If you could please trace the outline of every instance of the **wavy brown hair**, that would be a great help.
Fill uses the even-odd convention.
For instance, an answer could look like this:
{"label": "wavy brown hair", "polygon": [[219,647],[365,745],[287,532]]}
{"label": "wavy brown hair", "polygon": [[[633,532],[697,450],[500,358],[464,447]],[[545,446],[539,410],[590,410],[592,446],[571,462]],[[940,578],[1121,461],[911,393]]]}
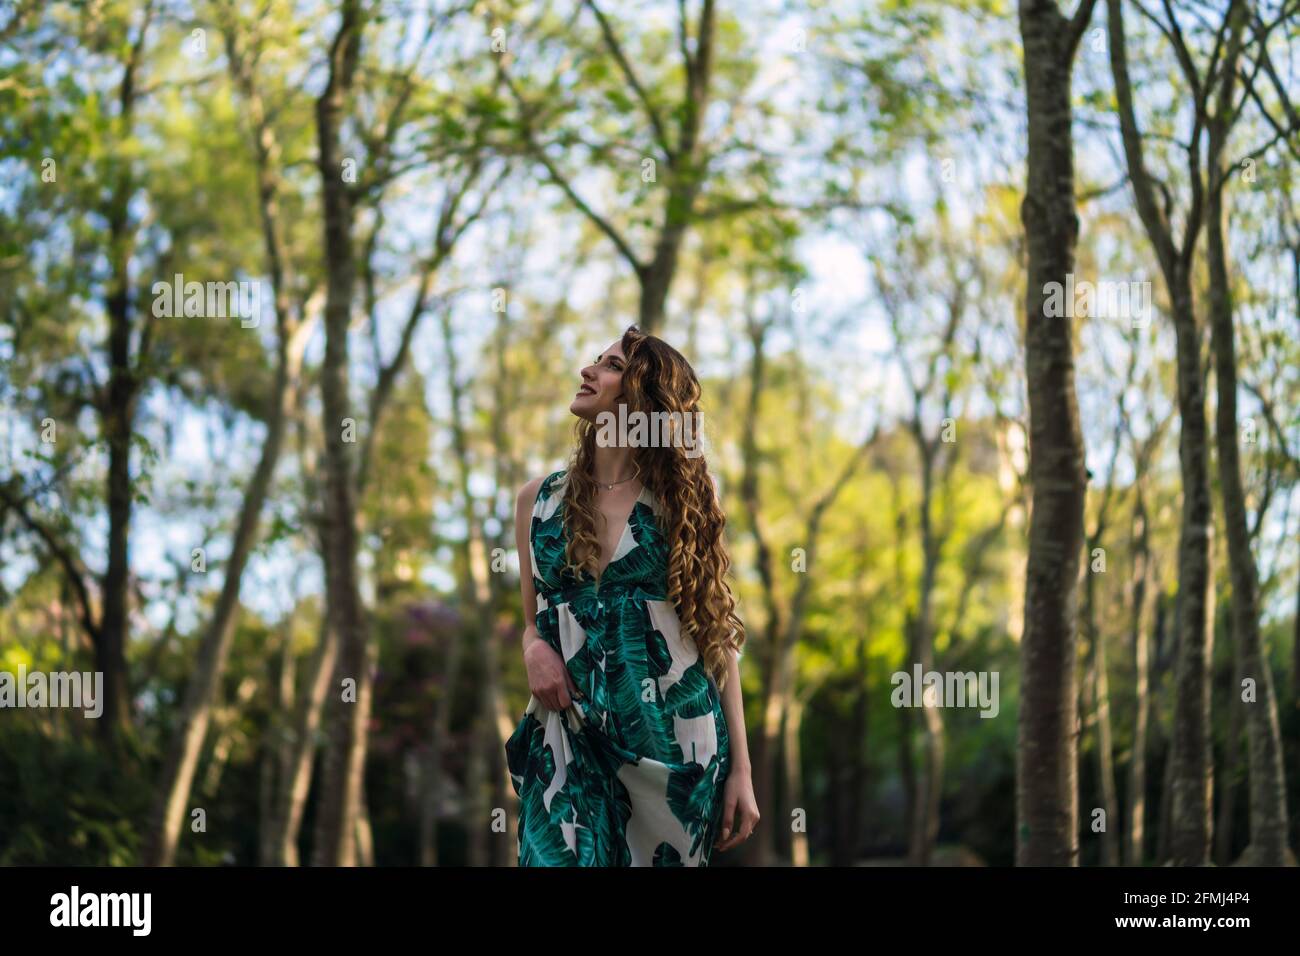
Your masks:
{"label": "wavy brown hair", "polygon": [[[668,599],[675,604],[684,637],[691,638],[719,689],[725,686],[729,651],[740,649],[745,639],[744,625],[735,613],[735,600],[726,580],[731,562],[722,537],[726,521],[703,455],[689,457],[684,443],[674,440],[666,446],[632,448],[633,462],[642,482],[660,502],[663,528],[668,544]],[[694,370],[682,354],[661,339],[631,325],[620,340],[625,359],[622,384],[627,411],[679,413],[697,421],[701,388]],[[596,533],[596,483],[592,476],[598,426],[579,418],[563,499],[568,542],[566,553],[567,566],[577,575],[584,571],[594,576],[599,567],[599,543]],[[699,442],[698,430],[692,437]]]}

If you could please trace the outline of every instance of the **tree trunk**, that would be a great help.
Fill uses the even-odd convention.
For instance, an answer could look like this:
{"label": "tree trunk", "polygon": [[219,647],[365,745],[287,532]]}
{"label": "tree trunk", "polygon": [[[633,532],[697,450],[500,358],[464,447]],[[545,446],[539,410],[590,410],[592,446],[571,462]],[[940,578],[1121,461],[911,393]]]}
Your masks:
{"label": "tree trunk", "polygon": [[1030,430],[1030,475],[1032,499],[1026,579],[1025,629],[1021,644],[1021,689],[1017,760],[1017,865],[1078,865],[1076,644],[1079,563],[1082,546],[1086,473],[1075,387],[1070,322],[1047,316],[1044,304],[1052,282],[1063,288],[1073,268],[1079,221],[1075,212],[1071,117],[1071,70],[1078,39],[1091,14],[1092,3],[1085,0],[1072,21],[1066,21],[1052,0],[1019,0],[1028,110],[1028,184],[1021,210],[1028,252],[1025,341]]}
{"label": "tree trunk", "polygon": [[[1144,164],[1142,134],[1137,126],[1132,85],[1128,71],[1122,0],[1108,0],[1109,47],[1123,144],[1139,214],[1156,254],[1170,299],[1176,344],[1180,437],[1179,452],[1183,497],[1178,556],[1177,630],[1179,634],[1173,736],[1173,769],[1170,850],[1175,865],[1208,865],[1211,849],[1213,772],[1210,735],[1210,681],[1208,668],[1213,646],[1212,538],[1213,515],[1208,476],[1209,450],[1199,329],[1194,309],[1191,279],[1196,238],[1201,225],[1201,203],[1194,201],[1187,214],[1181,245],[1175,242],[1166,207],[1157,199],[1155,184]],[[1189,153],[1190,172],[1200,189],[1199,123]]]}
{"label": "tree trunk", "polygon": [[1097,593],[1099,572],[1092,568],[1093,554],[1102,551],[1114,494],[1115,472],[1123,442],[1126,414],[1124,395],[1133,382],[1136,365],[1136,346],[1135,342],[1118,402],[1118,416],[1113,432],[1113,441],[1105,482],[1096,510],[1096,528],[1086,535],[1084,566],[1082,622],[1087,634],[1089,651],[1085,696],[1082,706],[1090,715],[1089,723],[1094,729],[1093,740],[1099,802],[1098,806],[1104,813],[1104,827],[1101,832],[1100,864],[1104,866],[1119,865],[1119,848],[1122,823],[1120,818],[1114,764],[1105,637],[1098,620]]}
{"label": "tree trunk", "polygon": [[[268,414],[267,431],[258,464],[246,488],[229,559],[225,568],[222,588],[212,619],[200,643],[194,670],[187,684],[180,720],[174,733],[159,782],[146,859],[148,866],[172,866],[195,771],[211,718],[211,711],[233,640],[243,571],[256,543],[261,512],[268,495],[294,401],[291,380],[297,373],[297,363],[289,354],[290,344],[284,337],[291,323],[287,320],[282,324],[278,366]],[[287,299],[277,302],[277,311],[287,306]]]}
{"label": "tree trunk", "polygon": [[[755,562],[761,583],[765,616],[762,639],[753,650],[759,664],[760,686],[757,698],[759,721],[758,731],[752,739],[751,756],[755,797],[761,813],[765,807],[776,816],[775,767],[777,735],[782,706],[776,686],[779,637],[783,630],[780,603],[777,599],[773,555],[760,523],[761,504],[758,473],[759,461],[756,426],[762,393],[766,385],[764,348],[767,325],[751,319],[748,326],[751,354],[747,410],[741,444],[742,470],[740,491],[756,550]],[[770,866],[775,856],[774,828],[759,826],[742,852],[747,865],[763,867]]]}
{"label": "tree trunk", "polygon": [[1293,621],[1293,647],[1291,680],[1292,702],[1295,709],[1300,710],[1300,585],[1296,589],[1297,597]]}
{"label": "tree trunk", "polygon": [[1173,292],[1181,431],[1180,441],[1183,505],[1178,554],[1178,609],[1179,653],[1176,663],[1176,691],[1173,732],[1173,768],[1170,851],[1175,865],[1206,865],[1209,861],[1212,820],[1212,766],[1210,744],[1210,678],[1208,666],[1213,644],[1212,547],[1213,517],[1208,478],[1208,444],[1199,343],[1189,277],[1183,268],[1178,269]]}
{"label": "tree trunk", "polygon": [[360,791],[360,805],[357,817],[357,823],[355,832],[357,864],[364,867],[373,867],[375,863],[373,840],[370,818],[364,787]]}
{"label": "tree trunk", "polygon": [[286,786],[293,767],[293,716],[296,711],[296,663],[293,651],[292,631],[294,618],[292,613],[285,618],[280,630],[278,645],[278,665],[268,664],[267,685],[272,688],[270,717],[260,745],[259,786],[259,831],[258,866],[272,866],[277,864],[277,842],[282,829],[277,817],[280,793]]}
{"label": "tree trunk", "polygon": [[1100,861],[1102,866],[1115,866],[1119,864],[1118,840],[1117,833],[1121,826],[1115,782],[1109,703],[1108,678],[1103,634],[1097,624],[1095,600],[1096,574],[1088,569],[1085,586],[1086,619],[1090,642],[1089,666],[1092,697],[1090,703],[1093,713],[1095,756],[1101,804],[1105,817],[1105,828],[1102,832]]}
{"label": "tree trunk", "polygon": [[[108,519],[108,555],[102,582],[102,616],[95,647],[96,670],[103,673],[103,711],[97,726],[110,751],[116,752],[124,734],[130,733],[132,720],[126,653],[130,583],[129,537],[133,499],[130,470],[131,444],[137,402],[142,384],[140,373],[148,361],[149,317],[141,331],[138,360],[132,363],[132,281],[130,265],[135,250],[138,226],[131,224],[130,204],[136,187],[129,159],[123,159],[111,178],[111,193],[102,212],[109,225],[107,256],[110,272],[105,304],[109,327],[107,346],[110,376],[99,408],[102,432],[109,452],[106,491]],[[154,10],[147,6],[136,40],[130,45],[118,90],[118,121],[123,139],[130,136],[137,96],[137,74]]]}
{"label": "tree trunk", "polygon": [[[1171,836],[1173,777],[1172,738],[1161,740],[1164,760],[1160,793],[1161,797],[1157,825],[1157,834],[1155,859],[1159,861],[1168,859]],[[1171,616],[1174,622],[1172,634],[1173,647],[1170,653],[1176,661],[1178,636],[1177,627],[1177,601],[1175,597],[1173,615],[1169,614],[1165,599],[1158,600],[1155,632],[1158,649],[1164,646],[1166,637],[1170,634],[1169,624]],[[1158,665],[1153,676],[1153,685],[1158,687],[1169,666],[1167,661],[1159,660],[1163,655],[1158,651]],[[1176,688],[1171,692],[1176,695]]]}
{"label": "tree trunk", "polygon": [[319,640],[311,665],[306,692],[297,710],[292,741],[292,758],[289,772],[284,775],[278,795],[278,805],[274,817],[277,829],[273,843],[275,855],[273,861],[276,865],[299,866],[298,842],[311,781],[311,773],[316,754],[320,727],[337,660],[338,643],[323,608]]}
{"label": "tree trunk", "polygon": [[[847,817],[852,811],[852,800],[850,791],[848,767],[844,755],[852,743],[852,736],[832,733],[828,736],[826,764],[823,769],[826,775],[827,785],[822,796],[822,812],[826,825],[821,834],[822,840],[826,846],[830,865],[838,867],[852,865],[853,855],[847,832],[851,825]],[[834,727],[837,723],[838,688],[833,685],[827,687],[821,696],[814,698],[812,704],[814,720],[819,726]]]}
{"label": "tree trunk", "polygon": [[1217,866],[1228,866],[1232,861],[1232,856],[1238,757],[1240,746],[1243,710],[1247,705],[1241,701],[1238,689],[1244,672],[1240,643],[1234,643],[1232,660],[1227,667],[1228,674],[1227,687],[1228,724],[1223,747],[1222,771],[1219,775],[1219,798],[1217,822],[1214,835],[1214,859]]}
{"label": "tree trunk", "polygon": [[1295,709],[1300,710],[1300,587],[1296,588],[1297,597],[1295,611],[1293,619],[1293,646],[1291,684],[1293,703]]}
{"label": "tree trunk", "polygon": [[131,327],[127,273],[129,254],[116,251],[128,241],[121,234],[126,215],[123,207],[121,222],[113,222],[114,276],[108,306],[110,327],[109,336],[110,376],[107,392],[107,403],[102,422],[109,455],[106,495],[109,527],[107,568],[103,580],[103,616],[96,651],[96,669],[103,674],[103,712],[98,726],[111,748],[130,725],[129,694],[125,658],[129,580],[129,531],[132,515],[132,490],[130,472],[130,450],[137,394],[130,356]]}
{"label": "tree trunk", "polygon": [[[908,723],[913,726],[918,722],[922,730],[922,758],[918,774],[914,773],[908,848],[909,866],[930,866],[939,828],[939,814],[945,753],[944,729],[939,709],[943,701],[931,702],[923,696],[923,706],[919,716]],[[934,667],[933,649],[918,635],[918,651],[908,663],[919,662],[923,673],[927,673]],[[918,632],[927,625],[917,623]]]}
{"label": "tree trunk", "polygon": [[[804,792],[801,762],[800,736],[804,709],[804,702],[796,697],[787,711],[784,732],[785,775],[787,798],[786,810],[806,809],[806,803],[802,798]],[[802,830],[791,830],[791,862],[794,867],[808,867],[810,862],[808,837],[805,826]],[[805,825],[807,817],[805,812],[803,820]],[[793,819],[789,812],[786,819]]]}
{"label": "tree trunk", "polygon": [[[662,327],[668,293],[677,269],[682,243],[695,215],[695,203],[701,188],[706,162],[699,140],[704,118],[710,102],[710,89],[713,78],[713,53],[715,37],[716,12],[713,0],[703,0],[695,40],[695,53],[686,60],[686,95],[678,115],[680,119],[679,139],[670,164],[667,198],[660,230],[652,260],[638,270],[641,287],[639,322],[644,331],[655,335]],[[684,4],[680,9],[683,37],[689,29]]]}
{"label": "tree trunk", "polygon": [[871,630],[869,622],[858,643],[858,664],[852,723],[849,732],[851,759],[849,779],[850,785],[846,802],[848,808],[849,820],[845,838],[851,862],[861,851],[866,807],[868,798],[867,787],[868,778],[867,754],[869,750],[868,647]]}
{"label": "tree trunk", "polygon": [[[1233,309],[1224,236],[1223,198],[1229,174],[1221,168],[1227,137],[1226,114],[1231,108],[1240,28],[1231,33],[1225,79],[1221,87],[1219,105],[1209,130],[1210,181],[1207,199],[1207,260],[1209,271],[1209,314],[1215,363],[1216,395],[1216,442],[1219,484],[1223,507],[1232,590],[1231,621],[1243,679],[1253,681],[1255,697],[1246,706],[1250,783],[1250,844],[1247,854],[1252,865],[1277,866],[1286,864],[1288,832],[1285,778],[1283,769],[1281,739],[1272,675],[1259,626],[1258,573],[1251,547],[1241,468],[1236,399],[1237,385]],[[1240,682],[1232,690],[1235,701],[1243,692]]]}
{"label": "tree trunk", "polygon": [[210,801],[216,797],[235,741],[235,726],[243,709],[257,694],[260,688],[256,678],[248,675],[240,683],[236,691],[235,698],[229,705],[214,712],[213,721],[215,736],[211,754],[206,769],[206,774],[200,787],[200,793],[205,800]]}
{"label": "tree trunk", "polygon": [[1129,774],[1127,826],[1124,858],[1127,866],[1141,866],[1145,859],[1148,726],[1150,714],[1150,646],[1147,607],[1148,578],[1150,573],[1149,542],[1144,492],[1139,475],[1133,522],[1132,628],[1135,669],[1135,700],[1134,733]]}
{"label": "tree trunk", "polygon": [[921,790],[918,780],[915,755],[913,751],[913,739],[916,720],[911,707],[901,707],[897,709],[898,723],[898,747],[899,773],[903,788],[903,837],[905,845],[905,855],[910,849],[911,834],[922,811],[920,796]]}
{"label": "tree trunk", "polygon": [[[129,172],[119,173],[108,208],[110,281],[107,297],[109,378],[101,413],[101,425],[108,450],[106,493],[108,520],[108,547],[106,568],[102,581],[102,618],[96,648],[96,669],[103,673],[103,713],[98,725],[106,743],[113,749],[130,726],[130,699],[125,656],[130,579],[129,538],[133,499],[130,471],[131,445],[139,386],[131,355],[132,324],[130,263],[135,243],[135,233],[130,223],[128,204],[133,189]],[[120,98],[124,126],[130,123],[134,104],[133,63],[126,68]]]}
{"label": "tree trunk", "polygon": [[[933,597],[940,553],[940,543],[933,527],[934,461],[936,446],[925,438],[918,408],[912,427],[920,458],[922,494],[919,511],[919,532],[923,557],[923,568],[917,596],[917,613],[914,621],[909,659],[904,662],[904,672],[919,662],[923,675],[934,669]],[[908,840],[908,861],[912,866],[929,866],[937,838],[945,749],[941,711],[943,700],[932,701],[923,693],[923,706],[919,719],[922,730],[922,759],[916,780],[915,803]]]}
{"label": "tree trunk", "polygon": [[[352,196],[344,179],[340,129],[359,55],[363,15],[359,0],[343,0],[339,28],[331,47],[329,80],[317,103],[317,126],[324,215],[324,242],[327,289],[325,308],[326,345],[321,377],[325,455],[324,546],[329,618],[339,641],[338,677],[351,683],[347,698],[335,698],[330,747],[321,801],[314,860],[317,865],[352,866],[356,861],[356,828],[360,810],[371,700],[368,625],[359,593],[357,575],[358,533],[357,529],[354,442],[346,427],[356,421],[349,414],[349,330],[356,274],[352,232]],[[341,686],[336,683],[333,693],[340,694]]]}

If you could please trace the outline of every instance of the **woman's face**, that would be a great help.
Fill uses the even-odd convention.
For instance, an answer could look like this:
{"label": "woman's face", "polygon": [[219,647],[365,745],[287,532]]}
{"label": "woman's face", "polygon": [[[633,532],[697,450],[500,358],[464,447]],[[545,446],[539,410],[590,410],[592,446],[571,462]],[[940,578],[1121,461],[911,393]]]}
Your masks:
{"label": "woman's face", "polygon": [[604,412],[616,413],[617,405],[623,394],[622,377],[626,362],[621,346],[621,340],[616,340],[591,364],[582,369],[580,386],[570,407],[570,411],[577,416],[596,423],[597,416]]}

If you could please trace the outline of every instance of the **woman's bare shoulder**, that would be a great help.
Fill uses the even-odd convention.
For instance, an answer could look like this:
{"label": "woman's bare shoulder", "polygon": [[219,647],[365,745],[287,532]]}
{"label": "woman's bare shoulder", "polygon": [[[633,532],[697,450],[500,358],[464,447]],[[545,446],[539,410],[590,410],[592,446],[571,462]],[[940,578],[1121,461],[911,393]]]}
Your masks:
{"label": "woman's bare shoulder", "polygon": [[522,486],[518,494],[517,501],[518,507],[531,509],[539,499],[549,499],[558,494],[562,494],[564,490],[566,471],[561,470],[544,476],[531,479]]}
{"label": "woman's bare shoulder", "polygon": [[539,476],[530,479],[522,485],[517,495],[517,505],[522,506],[527,505],[530,509],[546,476]]}

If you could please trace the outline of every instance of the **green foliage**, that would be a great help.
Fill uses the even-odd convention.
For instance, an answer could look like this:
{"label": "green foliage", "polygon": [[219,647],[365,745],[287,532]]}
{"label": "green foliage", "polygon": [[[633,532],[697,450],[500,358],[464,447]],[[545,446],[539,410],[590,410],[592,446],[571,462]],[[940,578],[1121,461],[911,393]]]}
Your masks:
{"label": "green foliage", "polygon": [[8,782],[0,791],[0,819],[7,821],[0,839],[0,865],[123,866],[138,862],[139,832],[135,822],[143,818],[149,799],[148,781],[123,773],[96,737],[95,723],[75,711],[69,719],[83,724],[78,735],[51,734],[44,711],[36,720],[23,713],[6,717],[4,733],[0,733],[0,777]]}

